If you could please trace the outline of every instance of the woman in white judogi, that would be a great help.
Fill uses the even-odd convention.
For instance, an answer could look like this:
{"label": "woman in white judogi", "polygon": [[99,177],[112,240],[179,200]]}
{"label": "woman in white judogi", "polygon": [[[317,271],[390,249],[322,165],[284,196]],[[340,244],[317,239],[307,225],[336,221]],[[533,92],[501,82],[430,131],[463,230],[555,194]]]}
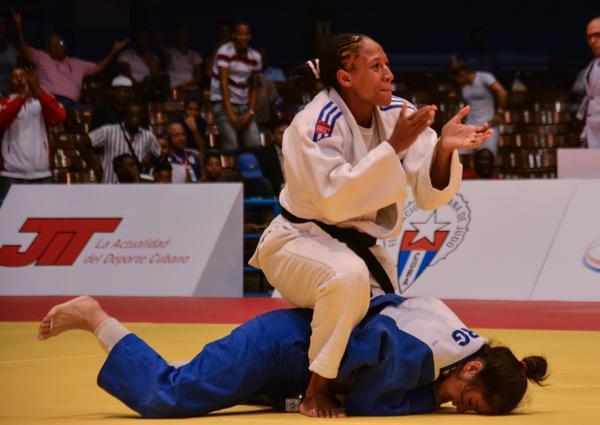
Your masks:
{"label": "woman in white judogi", "polygon": [[[410,185],[417,203],[422,209],[434,209],[447,203],[459,189],[462,171],[456,149],[477,147],[492,135],[488,128],[463,125],[460,120],[469,112],[467,106],[445,125],[440,140],[430,127],[436,108],[433,104],[417,110],[408,102],[392,96],[391,85],[393,78],[386,55],[381,46],[367,36],[346,34],[333,37],[326,43],[318,60],[310,61],[296,72],[298,84],[314,84],[316,76],[325,88],[296,116],[284,134],[283,149],[286,186],[279,195],[284,216],[277,216],[265,231],[250,264],[261,269],[271,284],[278,289],[284,298],[298,306],[314,308],[309,355],[309,368],[313,374],[301,407],[303,413],[310,416],[337,416],[337,410],[328,393],[329,381],[336,377],[351,331],[366,314],[371,296],[396,291],[397,281],[392,259],[387,257],[383,249],[374,245],[375,240],[396,237],[401,232],[403,205]],[[302,80],[302,75],[309,76],[312,81]]]}

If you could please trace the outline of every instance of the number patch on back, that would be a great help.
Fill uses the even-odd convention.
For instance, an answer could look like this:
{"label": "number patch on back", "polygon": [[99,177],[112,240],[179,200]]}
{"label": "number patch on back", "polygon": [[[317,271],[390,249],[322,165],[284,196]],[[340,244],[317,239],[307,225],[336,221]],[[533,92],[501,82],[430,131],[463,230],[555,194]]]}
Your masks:
{"label": "number patch on back", "polygon": [[452,331],[452,338],[461,346],[465,346],[469,344],[472,341],[470,340],[480,338],[477,334],[471,330],[466,328],[463,328]]}

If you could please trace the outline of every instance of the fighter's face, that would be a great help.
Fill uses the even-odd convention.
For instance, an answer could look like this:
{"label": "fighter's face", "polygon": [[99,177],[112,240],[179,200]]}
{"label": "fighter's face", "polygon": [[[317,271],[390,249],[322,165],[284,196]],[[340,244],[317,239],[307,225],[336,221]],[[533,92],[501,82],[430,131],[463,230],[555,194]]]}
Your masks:
{"label": "fighter's face", "polygon": [[463,413],[472,411],[482,414],[494,414],[493,408],[485,399],[481,388],[473,383],[477,375],[482,369],[483,365],[480,361],[476,360],[467,363],[459,367],[449,375],[438,383],[437,388],[438,401],[441,403],[451,402],[456,408],[458,413]]}
{"label": "fighter's face", "polygon": [[492,414],[493,410],[489,404],[485,400],[480,389],[476,387],[467,385],[463,389],[460,394],[457,394],[455,398],[452,399],[452,403],[456,408],[458,413],[475,412],[481,414]]}
{"label": "fighter's face", "polygon": [[[347,71],[338,72],[338,78],[342,87],[353,91],[362,100],[380,106],[385,106],[391,104],[392,90],[392,83],[394,76],[389,66],[388,58],[383,49],[378,43],[369,38],[364,38],[360,43],[357,54],[349,70]],[[348,80],[343,80],[345,76]]]}

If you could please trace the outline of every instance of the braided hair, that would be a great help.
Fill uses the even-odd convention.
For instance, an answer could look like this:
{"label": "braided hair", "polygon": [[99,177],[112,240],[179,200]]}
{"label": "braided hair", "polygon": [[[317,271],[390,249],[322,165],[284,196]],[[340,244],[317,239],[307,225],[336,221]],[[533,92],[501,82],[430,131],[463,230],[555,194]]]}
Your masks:
{"label": "braided hair", "polygon": [[[325,40],[322,44],[317,58],[314,59],[293,69],[288,80],[286,89],[290,94],[290,99],[301,97],[306,94],[314,95],[322,88],[331,88],[340,89],[337,77],[337,70],[342,69],[349,71],[352,69],[354,59],[358,53],[360,43],[364,38],[370,38],[366,35],[351,33],[333,36]],[[316,67],[318,67],[318,73],[314,72]]]}

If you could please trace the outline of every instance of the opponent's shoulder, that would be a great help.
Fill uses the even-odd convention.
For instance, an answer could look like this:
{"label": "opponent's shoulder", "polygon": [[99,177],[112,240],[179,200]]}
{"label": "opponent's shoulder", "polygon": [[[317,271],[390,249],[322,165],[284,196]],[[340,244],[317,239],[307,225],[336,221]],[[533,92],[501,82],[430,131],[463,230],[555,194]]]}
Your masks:
{"label": "opponent's shoulder", "polygon": [[292,123],[292,126],[297,128],[302,134],[307,134],[313,142],[332,137],[334,133],[340,127],[340,123],[344,120],[342,111],[336,103],[328,96],[327,91],[323,90],[318,94],[297,114]]}

